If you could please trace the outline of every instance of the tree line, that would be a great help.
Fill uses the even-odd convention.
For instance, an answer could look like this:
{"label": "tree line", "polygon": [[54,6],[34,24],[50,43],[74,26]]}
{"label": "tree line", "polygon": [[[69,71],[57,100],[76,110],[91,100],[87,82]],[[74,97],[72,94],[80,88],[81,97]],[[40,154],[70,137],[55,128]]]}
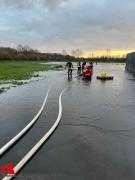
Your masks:
{"label": "tree line", "polygon": [[87,58],[77,57],[72,54],[72,56],[68,55],[69,54],[51,53],[42,53],[37,50],[33,49],[26,45],[25,46],[21,45],[18,45],[17,48],[5,47],[0,47],[0,61],[4,61],[9,60],[14,61],[12,60],[22,61],[20,60],[27,61],[70,61],[68,60],[75,61],[85,61],[102,62],[125,62],[125,58],[121,58],[105,57],[100,57]]}

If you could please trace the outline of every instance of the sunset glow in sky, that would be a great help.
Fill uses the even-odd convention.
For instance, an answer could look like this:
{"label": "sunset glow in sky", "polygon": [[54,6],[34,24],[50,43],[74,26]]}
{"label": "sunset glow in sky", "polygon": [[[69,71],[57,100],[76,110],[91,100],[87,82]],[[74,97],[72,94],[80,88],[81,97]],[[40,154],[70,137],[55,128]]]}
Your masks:
{"label": "sunset glow in sky", "polygon": [[110,55],[124,55],[128,52],[135,50],[135,0],[64,0],[0,0],[0,46],[8,46],[15,47],[19,44],[28,45],[43,52],[57,52],[61,53],[64,48],[70,53],[72,49],[79,49],[83,52],[83,56],[91,56],[93,51],[94,56],[100,56],[106,55],[106,50],[110,48]]}
{"label": "sunset glow in sky", "polygon": [[117,49],[119,50],[110,50],[110,51],[108,54],[107,50],[101,50],[97,51],[99,50],[89,51],[85,51],[82,53],[82,57],[109,57],[107,56],[116,57],[126,57],[127,54],[132,52],[135,51],[134,49],[130,50],[123,50]]}

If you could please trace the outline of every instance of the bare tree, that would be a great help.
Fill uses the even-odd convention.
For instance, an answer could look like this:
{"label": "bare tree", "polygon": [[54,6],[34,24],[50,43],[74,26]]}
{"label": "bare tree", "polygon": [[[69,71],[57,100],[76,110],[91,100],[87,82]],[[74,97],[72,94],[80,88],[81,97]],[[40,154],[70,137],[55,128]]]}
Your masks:
{"label": "bare tree", "polygon": [[17,47],[17,52],[23,52],[23,47],[20,43]]}
{"label": "bare tree", "polygon": [[29,45],[26,45],[23,47],[25,52],[29,52],[33,49],[32,48],[31,49]]}
{"label": "bare tree", "polygon": [[76,53],[78,58],[80,58],[82,54],[82,51],[80,49],[76,49]]}
{"label": "bare tree", "polygon": [[72,49],[71,52],[71,56],[72,56],[76,57],[76,53],[74,49]]}
{"label": "bare tree", "polygon": [[62,55],[66,56],[67,55],[68,55],[67,51],[63,49],[62,51]]}
{"label": "bare tree", "polygon": [[82,54],[82,51],[79,49],[74,49],[76,50],[72,49],[71,51],[71,55],[77,58],[80,58]]}

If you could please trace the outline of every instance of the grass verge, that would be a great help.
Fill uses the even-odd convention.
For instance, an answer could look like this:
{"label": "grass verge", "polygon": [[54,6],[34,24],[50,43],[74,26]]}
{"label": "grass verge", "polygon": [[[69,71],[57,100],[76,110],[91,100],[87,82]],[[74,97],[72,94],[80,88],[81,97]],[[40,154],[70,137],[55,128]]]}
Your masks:
{"label": "grass verge", "polygon": [[56,68],[52,67],[54,66],[48,65],[39,64],[39,62],[23,61],[15,61],[11,62],[7,61],[3,61],[1,62],[0,63],[0,81],[17,80],[24,80],[28,79],[34,75],[32,74],[36,71],[42,71],[53,70]]}

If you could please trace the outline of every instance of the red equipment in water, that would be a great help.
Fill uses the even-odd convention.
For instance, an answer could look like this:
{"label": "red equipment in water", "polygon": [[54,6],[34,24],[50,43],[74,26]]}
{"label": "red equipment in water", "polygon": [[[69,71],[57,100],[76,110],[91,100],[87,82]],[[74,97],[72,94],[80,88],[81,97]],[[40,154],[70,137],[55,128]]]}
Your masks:
{"label": "red equipment in water", "polygon": [[91,78],[93,74],[93,65],[89,65],[88,67],[87,65],[83,71],[83,78],[86,79],[91,79]]}

